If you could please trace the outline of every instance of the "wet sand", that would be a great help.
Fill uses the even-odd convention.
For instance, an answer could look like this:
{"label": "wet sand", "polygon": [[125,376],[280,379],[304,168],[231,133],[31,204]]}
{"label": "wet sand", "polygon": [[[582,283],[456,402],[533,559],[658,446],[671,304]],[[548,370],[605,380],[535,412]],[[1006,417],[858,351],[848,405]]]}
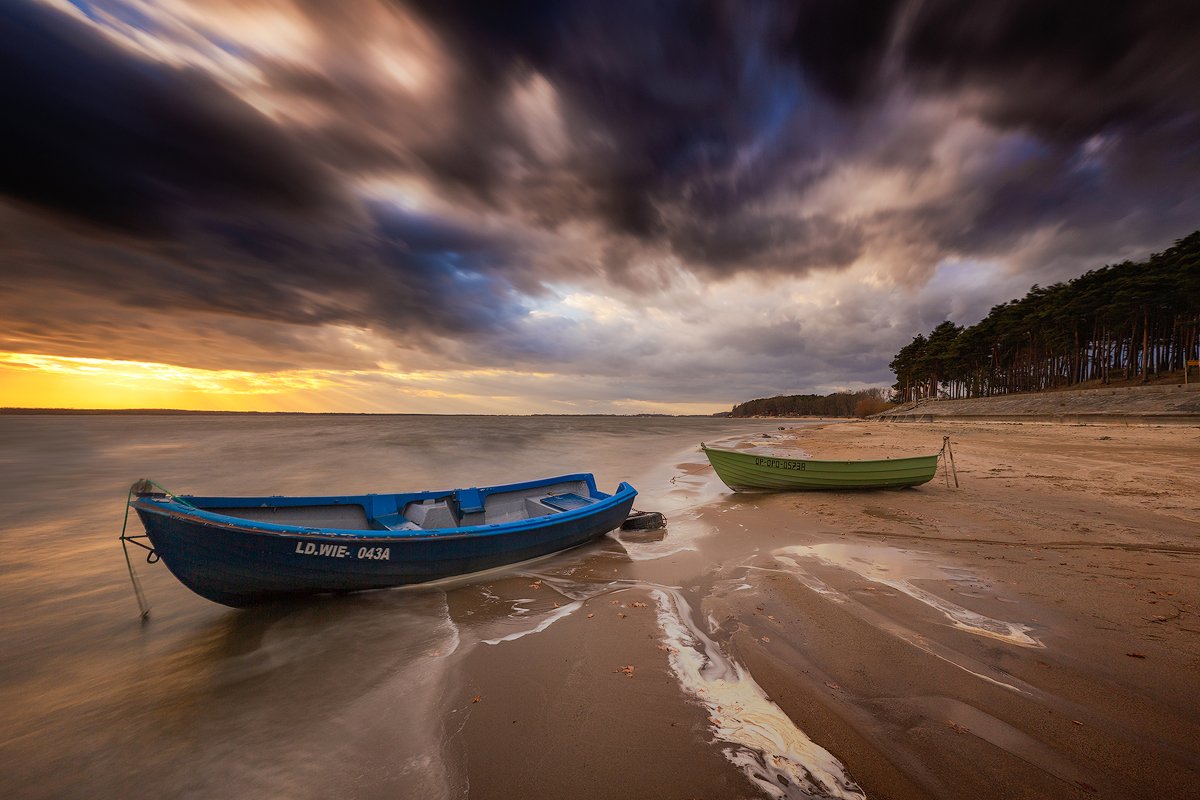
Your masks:
{"label": "wet sand", "polygon": [[[741,774],[728,762],[715,755],[704,760],[696,757],[697,744],[707,741],[708,718],[702,708],[684,698],[668,666],[649,592],[641,587],[601,594],[583,603],[579,610],[536,637],[475,650],[464,665],[469,675],[458,713],[465,717],[463,730],[468,756],[467,772],[471,798],[556,797],[589,797],[593,798],[738,796],[746,790]],[[531,593],[545,596],[542,602],[571,602],[546,584]]]}
{"label": "wet sand", "polygon": [[692,544],[669,555],[628,562],[645,544],[621,533],[585,562],[519,577],[500,594],[535,596],[557,620],[536,634],[473,650],[464,664],[463,688],[449,717],[462,719],[471,797],[554,796],[623,797],[1188,798],[1200,787],[1200,571],[1200,428],[970,422],[926,425],[867,422],[788,430],[742,439],[743,445],[806,452],[815,458],[862,458],[936,451],[950,434],[961,487],[942,476],[920,488],[895,491],[740,494],[712,492],[711,473],[699,454],[677,464],[673,488],[655,499],[678,504],[689,494],[699,502],[676,510],[664,540]]}

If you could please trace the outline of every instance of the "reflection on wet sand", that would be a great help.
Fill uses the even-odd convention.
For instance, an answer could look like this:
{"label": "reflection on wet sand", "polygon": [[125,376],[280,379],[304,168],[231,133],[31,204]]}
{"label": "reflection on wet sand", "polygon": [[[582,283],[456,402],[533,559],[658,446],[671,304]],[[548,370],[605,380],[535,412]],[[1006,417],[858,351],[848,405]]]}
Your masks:
{"label": "reflection on wet sand", "polygon": [[428,797],[452,797],[463,782],[461,767],[448,746],[439,703],[459,641],[457,625],[450,619],[444,592],[375,593],[230,614],[223,620],[224,630],[214,639],[178,653],[169,673],[203,676],[160,697],[161,707],[176,719],[154,743],[159,754],[177,747],[182,781],[196,782],[196,758],[215,762],[197,774],[219,776],[219,782],[204,790],[210,794],[309,797],[333,796],[350,781],[366,794],[419,792]]}
{"label": "reflection on wet sand", "polygon": [[[330,597],[242,611],[222,611],[209,624],[173,631],[171,621],[152,622],[146,631],[172,644],[128,654],[121,686],[107,686],[99,697],[73,696],[71,717],[44,715],[13,750],[55,753],[55,742],[84,730],[92,748],[68,770],[38,774],[22,796],[68,797],[127,796],[317,797],[339,796],[341,787],[354,784],[362,796],[460,797],[463,774],[443,722],[440,701],[458,643],[458,628],[449,618],[444,592],[436,591]],[[43,709],[49,697],[44,694],[30,700]],[[88,775],[86,783],[79,782],[80,768]]]}

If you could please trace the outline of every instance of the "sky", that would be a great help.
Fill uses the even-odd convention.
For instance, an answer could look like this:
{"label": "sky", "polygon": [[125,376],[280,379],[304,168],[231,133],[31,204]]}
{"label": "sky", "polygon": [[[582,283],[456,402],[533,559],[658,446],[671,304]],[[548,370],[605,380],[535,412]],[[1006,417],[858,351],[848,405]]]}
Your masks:
{"label": "sky", "polygon": [[994,305],[1098,267],[1162,250],[1200,225],[1200,5],[1193,1],[978,0],[625,1],[456,0],[5,0],[0,18],[0,406],[447,413],[711,413],[755,397],[889,386],[895,351],[945,319],[972,325]]}

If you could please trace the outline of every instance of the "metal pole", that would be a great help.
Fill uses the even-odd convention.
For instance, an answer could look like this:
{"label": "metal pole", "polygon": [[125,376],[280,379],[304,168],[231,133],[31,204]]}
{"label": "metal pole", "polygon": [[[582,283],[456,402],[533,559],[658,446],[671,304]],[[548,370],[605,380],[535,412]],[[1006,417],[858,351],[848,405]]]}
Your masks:
{"label": "metal pole", "polygon": [[128,571],[139,607],[141,620],[145,621],[148,617],[150,609],[146,600],[127,550],[127,539],[126,534],[129,511],[129,502],[133,495],[133,486],[127,495],[123,525],[120,538]]}

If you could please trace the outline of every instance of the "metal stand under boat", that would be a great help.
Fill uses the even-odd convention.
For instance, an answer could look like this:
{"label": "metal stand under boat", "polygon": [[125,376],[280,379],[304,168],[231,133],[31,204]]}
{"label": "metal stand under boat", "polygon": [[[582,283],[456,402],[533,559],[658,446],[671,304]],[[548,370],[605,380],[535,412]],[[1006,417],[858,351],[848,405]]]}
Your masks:
{"label": "metal stand under boat", "polygon": [[[959,481],[951,445],[950,436],[946,435],[943,438],[943,444],[942,449],[939,453],[939,457],[946,457],[943,461],[943,470],[948,488],[950,481],[950,473],[953,474],[954,485],[956,489],[959,488]],[[947,470],[947,461],[949,469]]]}
{"label": "metal stand under boat", "polygon": [[[150,608],[140,584],[129,555],[127,544],[133,544],[148,551],[146,559],[148,563],[154,564],[159,560],[156,551],[150,546],[141,541],[149,538],[146,534],[132,535],[127,533],[130,502],[135,495],[141,495],[154,494],[161,487],[147,479],[140,479],[133,484],[128,491],[124,513],[124,520],[120,537],[126,563],[131,582],[139,608],[141,621],[145,622],[149,616]],[[161,490],[164,495],[168,494],[165,490]]]}

